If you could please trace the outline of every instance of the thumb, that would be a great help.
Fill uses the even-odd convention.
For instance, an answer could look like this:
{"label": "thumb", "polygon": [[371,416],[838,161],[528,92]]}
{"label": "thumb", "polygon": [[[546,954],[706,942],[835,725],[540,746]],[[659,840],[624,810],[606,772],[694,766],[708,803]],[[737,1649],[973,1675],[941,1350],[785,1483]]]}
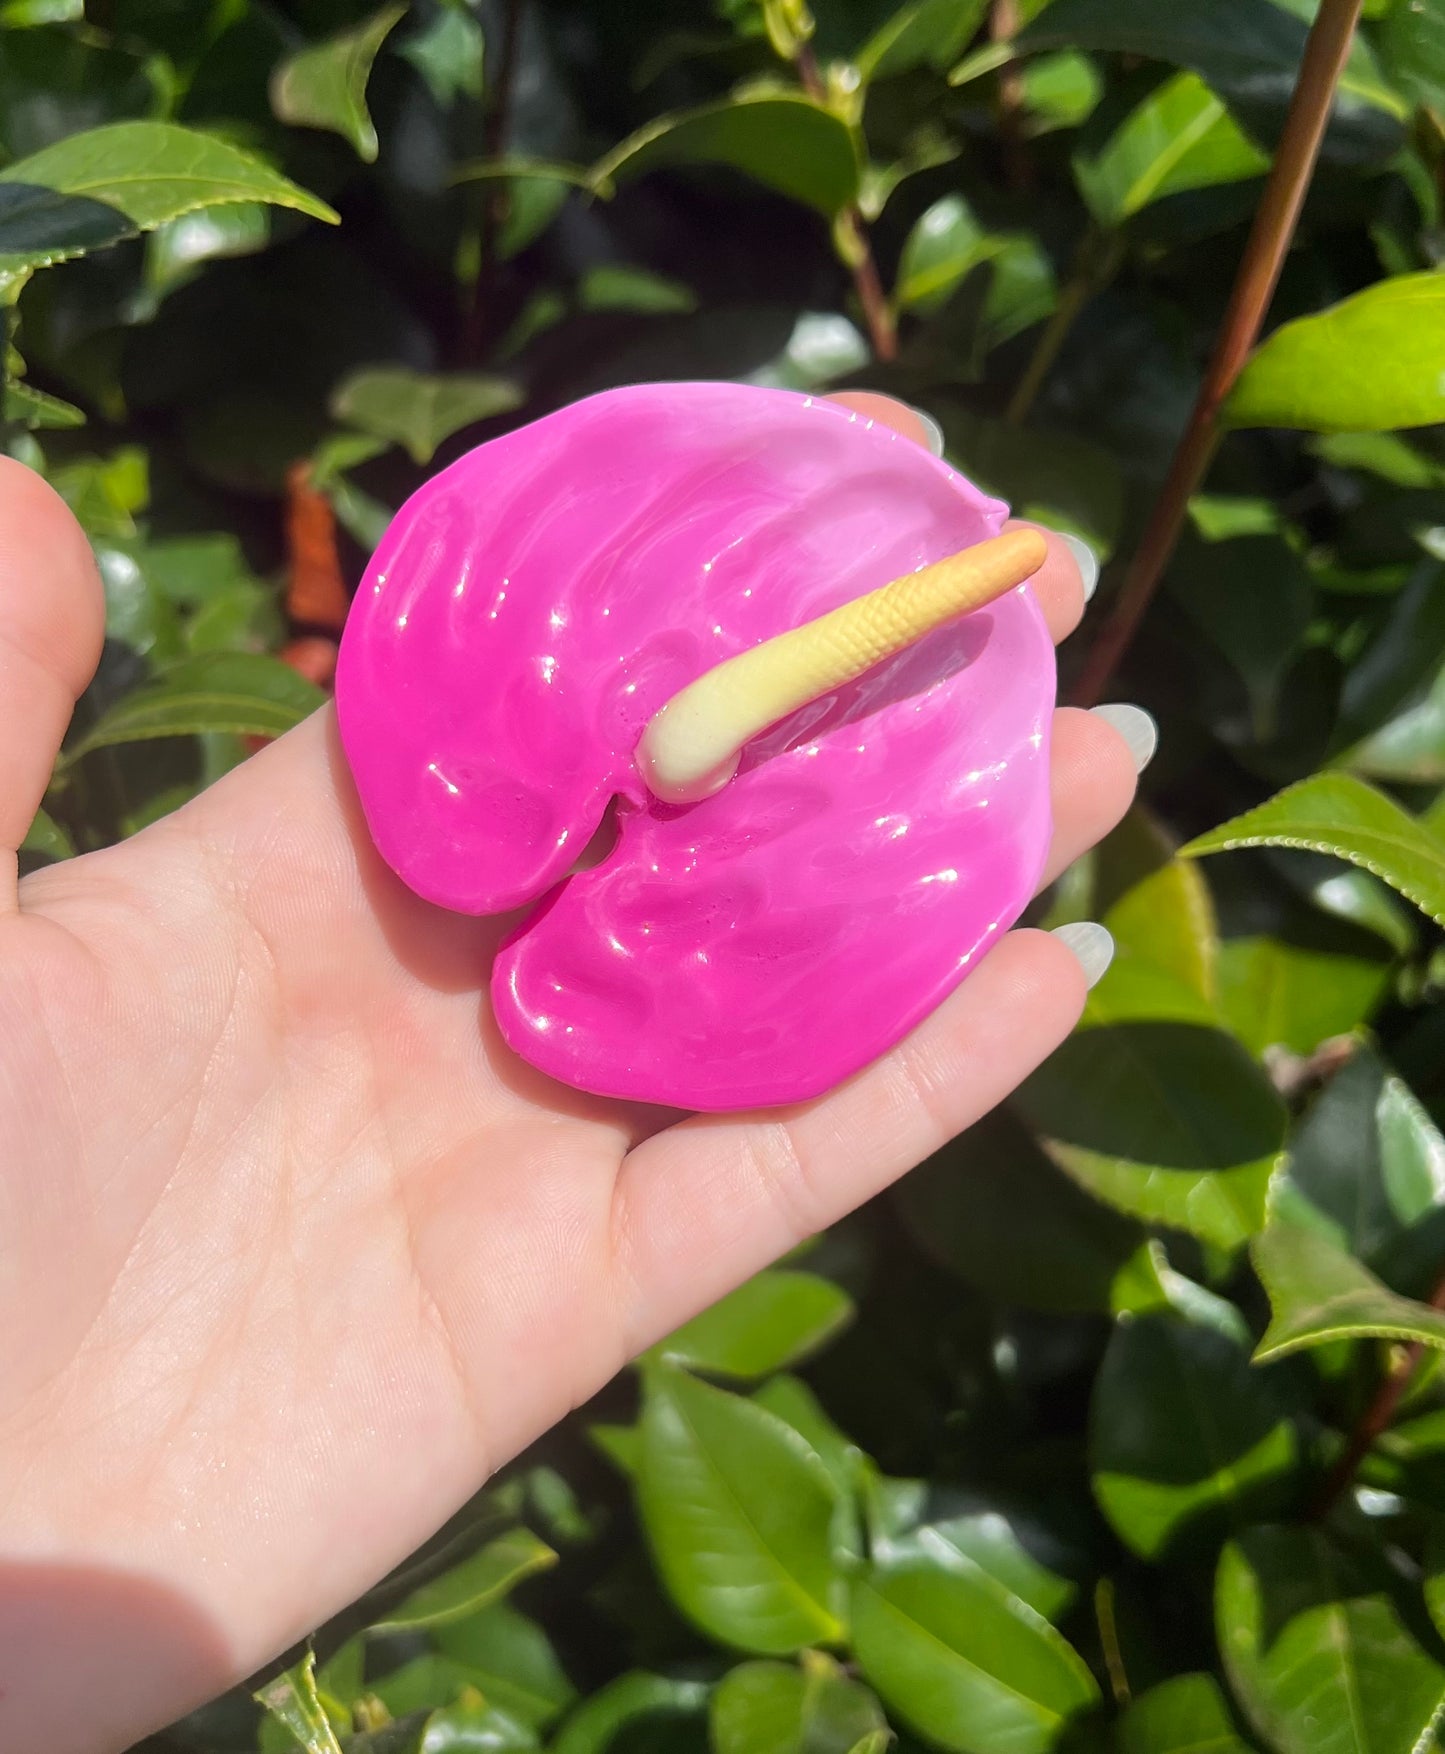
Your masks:
{"label": "thumb", "polygon": [[0,457],[0,914],[16,907],[16,853],[40,804],[75,701],[96,670],[104,630],[104,599],[93,557],[82,530],[61,498],[39,475],[12,459]]}

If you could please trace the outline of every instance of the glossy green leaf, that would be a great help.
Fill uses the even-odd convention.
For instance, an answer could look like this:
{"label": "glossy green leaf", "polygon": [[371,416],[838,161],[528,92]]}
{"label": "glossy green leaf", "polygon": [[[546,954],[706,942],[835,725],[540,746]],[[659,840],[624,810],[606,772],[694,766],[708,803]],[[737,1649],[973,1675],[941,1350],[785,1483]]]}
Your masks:
{"label": "glossy green leaf", "polygon": [[[469,1696],[431,1713],[420,1727],[414,1754],[524,1754],[542,1746],[535,1733],[486,1700]],[[349,1748],[346,1754],[361,1754]],[[377,1748],[372,1754],[382,1754]]]}
{"label": "glossy green leaf", "polygon": [[937,200],[922,214],[908,235],[900,262],[894,295],[902,308],[928,311],[943,301],[972,269],[996,256],[1004,245],[1004,238],[983,228],[963,194],[952,193]]}
{"label": "glossy green leaf", "polygon": [[1330,1234],[1295,1217],[1276,1216],[1251,1246],[1255,1269],[1269,1296],[1272,1320],[1254,1355],[1261,1362],[1335,1341],[1372,1337],[1410,1341],[1445,1349],[1445,1313],[1391,1291],[1369,1269],[1351,1256]]}
{"label": "glossy green leaf", "polygon": [[1251,1754],[1248,1744],[1241,1740],[1218,1682],[1209,1673],[1189,1673],[1161,1682],[1130,1702],[1120,1717],[1117,1733],[1117,1754]]}
{"label": "glossy green leaf", "polygon": [[1185,1230],[1223,1249],[1235,1248],[1263,1226],[1267,1185],[1284,1138],[1286,1114],[1277,1094],[1241,1044],[1215,1026],[1215,1012],[1197,993],[1152,966],[1120,953],[1105,978],[1089,995],[1081,1028],[1020,1088],[1016,1104],[1040,1135],[1051,1157],[1090,1192],[1142,1220]]}
{"label": "glossy green leaf", "polygon": [[1129,886],[1105,911],[1102,919],[1118,946],[1139,961],[1158,969],[1197,992],[1208,1005],[1218,997],[1219,938],[1212,898],[1196,865],[1170,857]]}
{"label": "glossy green leaf", "polygon": [[854,1582],[852,1597],[853,1649],[863,1672],[897,1718],[939,1747],[968,1754],[1038,1754],[1057,1745],[1071,1720],[1094,1706],[1098,1690],[1085,1664],[1052,1626],[972,1567],[953,1569],[940,1558],[929,1557],[871,1569]]}
{"label": "glossy green leaf", "polygon": [[1386,12],[1382,32],[1382,50],[1390,73],[1400,88],[1418,102],[1440,113],[1445,111],[1445,9],[1440,0],[1394,0]]}
{"label": "glossy green leaf", "polygon": [[760,387],[802,390],[823,389],[834,380],[858,371],[870,358],[868,344],[854,324],[840,312],[810,311],[799,314],[782,348],[768,363],[749,372],[746,381]]}
{"label": "glossy green leaf", "polygon": [[842,1636],[842,1586],[832,1540],[839,1488],[814,1451],[792,1428],[755,1403],[702,1383],[669,1366],[656,1366],[646,1373],[638,1495],[643,1524],[663,1581],[680,1608],[709,1634],[725,1643],[761,1654],[783,1654]]}
{"label": "glossy green leaf", "polygon": [[185,282],[207,261],[249,255],[265,248],[270,236],[270,219],[266,207],[258,202],[240,202],[227,206],[210,207],[180,216],[157,227],[146,243],[146,283],[161,297]]}
{"label": "glossy green leaf", "polygon": [[1281,938],[1249,937],[1230,940],[1221,945],[1219,965],[1221,1011],[1232,1030],[1256,1055],[1278,1046],[1305,1057],[1326,1040],[1349,1033],[1371,1015],[1390,984],[1390,964],[1384,959],[1342,954],[1298,945]]}
{"label": "glossy green leaf", "polygon": [[31,430],[74,428],[85,425],[86,417],[81,409],[64,400],[34,388],[23,380],[9,379],[3,384],[3,416],[6,421],[18,423]]}
{"label": "glossy green leaf", "polygon": [[467,7],[460,5],[439,6],[426,26],[399,46],[396,52],[416,69],[439,104],[449,105],[461,97],[481,98],[484,88],[485,41],[481,24]]}
{"label": "glossy green leaf", "polygon": [[165,122],[116,122],[66,139],[0,171],[0,276],[54,263],[144,232],[196,210],[234,203],[262,203],[295,209],[319,220],[336,221],[332,209],[255,157],[219,138]]}
{"label": "glossy green leaf", "polygon": [[674,1679],[639,1671],[620,1676],[587,1699],[573,1712],[550,1744],[550,1754],[606,1754],[624,1734],[643,1726],[656,1729],[666,1739],[659,1746],[675,1746],[676,1729],[700,1718],[706,1707],[711,1690],[706,1682]]}
{"label": "glossy green leaf", "polygon": [[1066,1545],[1035,1509],[997,1494],[980,1494],[959,1490],[920,1494],[919,1510],[929,1512],[929,1520],[895,1528],[873,1526],[870,1539],[873,1558],[888,1566],[919,1559],[962,1574],[982,1576],[993,1585],[995,1596],[1012,1610],[1057,1623],[1075,1602],[1079,1588],[1072,1575],[1088,1563]]}
{"label": "glossy green leaf", "polygon": [[376,1630],[407,1631],[438,1626],[470,1617],[501,1601],[522,1580],[556,1564],[558,1555],[527,1528],[517,1528],[490,1541],[476,1553],[431,1582],[425,1583],[375,1625]]}
{"label": "glossy green leaf", "polygon": [[1224,415],[1236,427],[1279,426],[1322,432],[1375,431],[1422,426],[1445,420],[1445,276],[1433,272],[1395,277],[1370,288],[1321,313],[1291,322],[1274,331],[1255,352],[1237,381]]}
{"label": "glossy green leaf", "polygon": [[1384,880],[1441,924],[1445,924],[1445,845],[1386,796],[1350,775],[1328,773],[1315,775],[1286,789],[1264,804],[1196,838],[1181,851],[1191,857],[1243,847],[1271,846],[1303,848],[1348,860]]}
{"label": "glossy green leaf", "polygon": [[1445,1698],[1445,1672],[1417,1608],[1405,1601],[1397,1581],[1379,1562],[1336,1545],[1323,1531],[1305,1528],[1262,1527],[1226,1547],[1217,1575],[1216,1608],[1219,1642],[1234,1693],[1265,1743],[1280,1754],[1413,1754],[1427,1746],[1432,1726]]}
{"label": "glossy green leaf", "polygon": [[1020,71],[1021,100],[1028,113],[1027,133],[1034,137],[1059,129],[1077,128],[1094,112],[1102,94],[1104,83],[1096,63],[1091,57],[1067,49],[1053,54],[1041,55],[1026,62]]}
{"label": "glossy green leaf", "polygon": [[[1416,1510],[1423,1508],[1445,1517],[1445,1410],[1438,1407],[1412,1418],[1400,1416],[1375,1441],[1367,1456],[1361,1460],[1358,1478],[1364,1485],[1397,1495]],[[1427,1396],[1433,1389],[1425,1369],[1417,1369],[1411,1385],[1423,1384]],[[1443,1354],[1428,1355],[1438,1364]],[[1430,1580],[1427,1566],[1426,1584],[1428,1597]]]}
{"label": "glossy green leaf", "polygon": [[753,1400],[792,1428],[812,1449],[834,1480],[845,1513],[835,1524],[835,1545],[839,1543],[840,1526],[846,1548],[855,1551],[858,1545],[852,1512],[852,1498],[871,1465],[856,1444],[832,1422],[815,1393],[799,1378],[785,1373],[772,1376],[752,1395]]}
{"label": "glossy green leaf", "polygon": [[1341,757],[1342,765],[1367,778],[1415,784],[1445,784],[1445,668],[1440,669],[1424,698],[1405,708]]}
{"label": "glossy green leaf", "polygon": [[437,448],[447,437],[474,423],[516,409],[523,399],[520,389],[507,379],[477,374],[427,375],[399,366],[364,367],[341,382],[331,398],[331,410],[336,418],[350,423],[366,433],[404,445],[417,464],[429,463]]}
{"label": "glossy green leaf", "polygon": [[659,1343],[647,1356],[686,1365],[708,1373],[753,1380],[792,1365],[825,1345],[853,1317],[853,1301],[839,1286],[814,1274],[776,1269],[761,1273]]}
{"label": "glossy green leaf", "polygon": [[716,1688],[710,1706],[710,1737],[714,1754],[850,1754],[858,1741],[887,1727],[877,1700],[866,1687],[846,1677],[835,1662],[820,1653],[807,1653],[798,1667],[772,1661],[751,1661],[728,1671]]}
{"label": "glossy green leaf", "polygon": [[1116,227],[1151,203],[1177,193],[1260,177],[1268,168],[1269,160],[1241,130],[1219,98],[1196,74],[1185,72],[1168,79],[1140,103],[1097,150],[1080,149],[1074,156],[1074,172],[1089,210],[1103,227]]}
{"label": "glossy green leaf", "polygon": [[593,168],[595,185],[621,184],[647,172],[677,165],[723,165],[741,172],[831,218],[857,197],[860,167],[852,133],[842,120],[804,97],[770,93],[729,99],[659,118],[625,140]]}
{"label": "glossy green leaf", "polygon": [[375,162],[379,142],[365,97],[374,61],[388,35],[406,14],[406,5],[384,7],[364,21],[321,42],[296,51],[277,66],[270,79],[270,100],[276,116],[283,122],[335,132],[348,140],[365,163]]}
{"label": "glossy green leaf", "polygon": [[154,680],[126,695],[64,752],[67,763],[97,749],[149,739],[219,732],[276,738],[297,724],[324,702],[321,690],[272,657],[238,652],[216,652],[185,658],[159,673]]}
{"label": "glossy green leaf", "polygon": [[910,0],[881,25],[852,58],[864,82],[905,73],[923,65],[943,70],[959,55],[985,19],[989,0]]}
{"label": "glossy green leaf", "polygon": [[538,1730],[545,1729],[572,1704],[576,1694],[543,1628],[505,1603],[499,1603],[458,1620],[441,1623],[433,1631],[439,1652],[465,1669],[469,1680],[490,1701],[513,1718]]}
{"label": "glossy green leaf", "polygon": [[257,1701],[289,1731],[296,1744],[308,1754],[341,1754],[340,1745],[317,1695],[314,1652],[309,1649],[303,1659],[255,1694]]}
{"label": "glossy green leaf", "polygon": [[1210,1546],[1230,1529],[1243,1527],[1281,1509],[1296,1462],[1296,1442],[1276,1377],[1251,1367],[1248,1348],[1211,1327],[1166,1313],[1129,1319],[1116,1325],[1096,1381],[1090,1417],[1090,1461],[1097,1500],[1122,1541],[1151,1561]]}
{"label": "glossy green leaf", "polygon": [[1063,1312],[1100,1311],[1149,1307],[1163,1299],[1144,1227],[1092,1199],[1053,1164],[1022,1126],[1004,1110],[975,1125],[900,1184],[897,1197],[911,1234],[919,1246],[981,1292],[1006,1304]]}

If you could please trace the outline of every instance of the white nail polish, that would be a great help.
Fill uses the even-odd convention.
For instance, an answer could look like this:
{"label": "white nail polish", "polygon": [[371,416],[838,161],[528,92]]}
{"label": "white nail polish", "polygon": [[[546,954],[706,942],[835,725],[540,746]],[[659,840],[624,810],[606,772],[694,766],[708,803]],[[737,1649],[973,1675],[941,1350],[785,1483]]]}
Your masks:
{"label": "white nail polish", "polygon": [[1072,922],[1056,929],[1050,934],[1063,943],[1075,956],[1083,971],[1088,989],[1093,989],[1107,971],[1114,957],[1115,945],[1112,936],[1103,925],[1091,921]]}
{"label": "white nail polish", "polygon": [[1154,756],[1158,745],[1158,726],[1152,715],[1136,705],[1121,703],[1107,703],[1092,709],[1093,713],[1111,726],[1122,737],[1128,748],[1137,772],[1142,773]]}
{"label": "white nail polish", "polygon": [[1085,601],[1091,600],[1097,587],[1100,569],[1099,560],[1092,547],[1078,535],[1059,532],[1061,539],[1074,557],[1080,573]]}
{"label": "white nail polish", "polygon": [[925,430],[925,444],[934,457],[943,458],[945,450],[945,436],[940,423],[931,415],[921,408],[911,407],[912,411]]}

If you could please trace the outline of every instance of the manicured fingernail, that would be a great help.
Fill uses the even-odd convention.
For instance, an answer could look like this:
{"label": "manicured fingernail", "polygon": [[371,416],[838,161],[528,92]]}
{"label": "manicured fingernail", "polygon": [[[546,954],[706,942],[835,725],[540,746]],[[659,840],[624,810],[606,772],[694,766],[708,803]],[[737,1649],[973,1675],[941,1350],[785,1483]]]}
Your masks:
{"label": "manicured fingernail", "polygon": [[1095,922],[1084,921],[1070,923],[1054,929],[1051,935],[1063,943],[1075,956],[1083,971],[1088,989],[1093,989],[1107,971],[1114,957],[1115,945],[1111,933],[1103,926]]}
{"label": "manicured fingernail", "polygon": [[1152,759],[1158,747],[1158,727],[1152,715],[1136,705],[1120,703],[1106,703],[1092,709],[1093,713],[1114,728],[1124,740],[1133,759],[1136,771],[1142,773]]}
{"label": "manicured fingernail", "polygon": [[1062,540],[1074,557],[1081,576],[1084,598],[1087,603],[1094,594],[1097,586],[1100,568],[1098,558],[1091,546],[1080,537],[1069,533],[1059,533]]}
{"label": "manicured fingernail", "polygon": [[935,457],[943,458],[945,450],[945,438],[943,430],[939,422],[923,409],[911,406],[911,410],[924,429],[926,446]]}

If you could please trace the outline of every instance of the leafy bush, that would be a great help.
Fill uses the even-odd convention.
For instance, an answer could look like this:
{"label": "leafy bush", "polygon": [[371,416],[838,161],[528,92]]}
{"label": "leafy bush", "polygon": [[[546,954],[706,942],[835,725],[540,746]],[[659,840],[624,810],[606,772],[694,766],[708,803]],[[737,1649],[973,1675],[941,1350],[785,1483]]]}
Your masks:
{"label": "leafy bush", "polygon": [[[868,1211],[696,1320],[491,1486],[407,1568],[257,1684],[153,1739],[154,1749],[465,1750],[866,1754],[900,1748],[1412,1754],[1430,1744],[1445,1697],[1445,959],[1445,447],[1431,425],[1445,418],[1445,3],[1371,0],[1344,73],[1295,247],[1159,594],[1113,679],[1086,634],[1064,666],[1154,710],[1164,730],[1145,805],[1038,905],[1041,920],[1105,919],[1120,949],[1078,1032],[1009,1105]],[[1084,535],[1107,558],[1135,552],[1217,332],[1300,64],[1312,0],[817,0],[533,0],[426,0],[381,8],[333,0],[7,0],[0,9],[0,269],[7,321],[5,445],[60,488],[96,546],[111,634],[25,852],[35,864],[132,834],[313,708],[328,680],[348,584],[391,510],[427,470],[508,425],[610,384],[682,376],[890,389],[938,416],[955,463],[1028,513]],[[1120,601],[1122,567],[1107,564],[1093,623]]]}

